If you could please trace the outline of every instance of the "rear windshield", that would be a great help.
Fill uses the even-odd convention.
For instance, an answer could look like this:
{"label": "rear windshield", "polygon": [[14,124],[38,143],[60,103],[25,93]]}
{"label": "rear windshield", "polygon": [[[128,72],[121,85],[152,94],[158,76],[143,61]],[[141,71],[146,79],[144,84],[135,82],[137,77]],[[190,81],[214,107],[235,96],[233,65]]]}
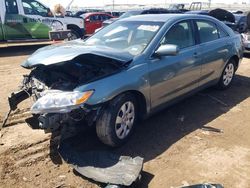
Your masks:
{"label": "rear windshield", "polygon": [[125,13],[121,16],[120,17],[121,19],[126,18],[133,16],[138,15],[142,13],[142,11],[129,11]]}

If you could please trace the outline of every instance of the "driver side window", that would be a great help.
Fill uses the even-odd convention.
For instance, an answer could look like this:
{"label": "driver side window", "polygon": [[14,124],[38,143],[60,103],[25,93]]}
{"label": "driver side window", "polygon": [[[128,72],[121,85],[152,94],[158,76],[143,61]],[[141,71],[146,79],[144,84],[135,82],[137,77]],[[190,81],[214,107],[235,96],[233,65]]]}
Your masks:
{"label": "driver side window", "polygon": [[22,0],[23,7],[24,9],[24,13],[27,15],[38,15],[46,17],[50,15],[48,15],[49,13],[48,8],[44,7],[43,5],[38,2],[34,0]]}
{"label": "driver side window", "polygon": [[90,17],[90,21],[92,22],[96,22],[100,20],[99,15],[93,15],[91,16]]}
{"label": "driver side window", "polygon": [[184,22],[180,22],[171,27],[161,42],[161,45],[170,44],[176,45],[181,49],[196,45],[195,44],[195,42],[193,34],[191,25],[189,21],[182,21]]}

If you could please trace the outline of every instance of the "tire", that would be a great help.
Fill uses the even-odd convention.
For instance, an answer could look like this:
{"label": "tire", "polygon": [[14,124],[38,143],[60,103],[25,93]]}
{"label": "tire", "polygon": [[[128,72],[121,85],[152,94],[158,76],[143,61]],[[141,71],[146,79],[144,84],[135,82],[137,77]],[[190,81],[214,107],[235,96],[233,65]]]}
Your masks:
{"label": "tire", "polygon": [[223,71],[219,81],[217,85],[217,88],[222,90],[226,89],[230,87],[235,76],[236,68],[236,64],[235,60],[232,59],[231,58],[225,67]]}
{"label": "tire", "polygon": [[[137,121],[138,114],[137,113],[138,111],[137,104],[136,100],[134,96],[128,93],[120,95],[111,101],[109,105],[105,108],[103,112],[98,119],[96,123],[96,129],[97,135],[101,141],[105,144],[110,146],[115,147],[119,146],[125,143],[133,132],[135,125]],[[127,116],[123,117],[124,111],[127,111]],[[123,122],[124,123],[119,123],[119,122]],[[129,112],[128,110],[129,107]]]}
{"label": "tire", "polygon": [[80,38],[80,36],[78,32],[73,29],[69,29],[71,30],[71,35],[70,40],[74,40]]}

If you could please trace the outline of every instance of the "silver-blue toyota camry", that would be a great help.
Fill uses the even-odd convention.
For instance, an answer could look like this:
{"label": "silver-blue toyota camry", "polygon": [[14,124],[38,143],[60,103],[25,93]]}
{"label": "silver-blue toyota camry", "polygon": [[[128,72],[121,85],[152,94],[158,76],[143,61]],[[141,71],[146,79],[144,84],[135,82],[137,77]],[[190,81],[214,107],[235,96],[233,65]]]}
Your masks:
{"label": "silver-blue toyota camry", "polygon": [[40,128],[53,131],[67,125],[72,126],[76,124],[83,126],[95,126],[97,134],[102,142],[111,146],[119,146],[127,140],[133,131],[138,120],[143,119],[163,108],[189,95],[207,87],[215,85],[221,89],[229,88],[242,58],[242,43],[240,35],[235,33],[223,23],[211,17],[199,15],[181,14],[166,14],[162,15],[142,15],[120,20],[104,28],[85,41],[78,40],[45,47],[38,50],[21,65],[25,68],[31,69],[31,73],[24,77],[22,90],[12,94],[8,101],[12,110],[16,108],[17,104],[32,95],[35,100],[31,110],[35,120],[32,124]]}

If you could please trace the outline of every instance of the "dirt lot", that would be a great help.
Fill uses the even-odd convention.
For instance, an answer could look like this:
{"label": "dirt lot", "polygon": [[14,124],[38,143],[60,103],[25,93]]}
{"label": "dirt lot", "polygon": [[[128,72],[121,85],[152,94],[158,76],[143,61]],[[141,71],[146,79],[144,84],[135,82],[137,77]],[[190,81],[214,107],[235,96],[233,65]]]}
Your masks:
{"label": "dirt lot", "polygon": [[[223,184],[226,188],[250,188],[250,86],[250,59],[244,58],[232,87],[226,91],[218,91],[214,89],[207,89],[161,112],[140,124],[137,128],[136,132],[125,146],[112,150],[118,154],[143,157],[145,161],[144,170],[140,187],[161,188],[208,182],[215,182]],[[2,136],[0,140],[0,187],[79,187],[90,188],[99,186],[93,182],[89,181],[73,171],[71,167],[59,157],[57,150],[58,137],[51,139],[51,135],[39,130],[33,130],[24,123],[24,119],[29,115],[28,108],[30,101],[20,105],[20,110],[13,113],[7,127],[2,130]],[[1,122],[7,109],[6,97],[18,86],[23,74],[29,72],[19,66],[22,61],[38,47],[26,47],[18,48],[12,48],[0,49],[0,78],[1,82],[0,99],[0,106]],[[99,148],[106,149],[97,139],[94,130],[89,130],[73,138],[72,146],[83,151]]]}

